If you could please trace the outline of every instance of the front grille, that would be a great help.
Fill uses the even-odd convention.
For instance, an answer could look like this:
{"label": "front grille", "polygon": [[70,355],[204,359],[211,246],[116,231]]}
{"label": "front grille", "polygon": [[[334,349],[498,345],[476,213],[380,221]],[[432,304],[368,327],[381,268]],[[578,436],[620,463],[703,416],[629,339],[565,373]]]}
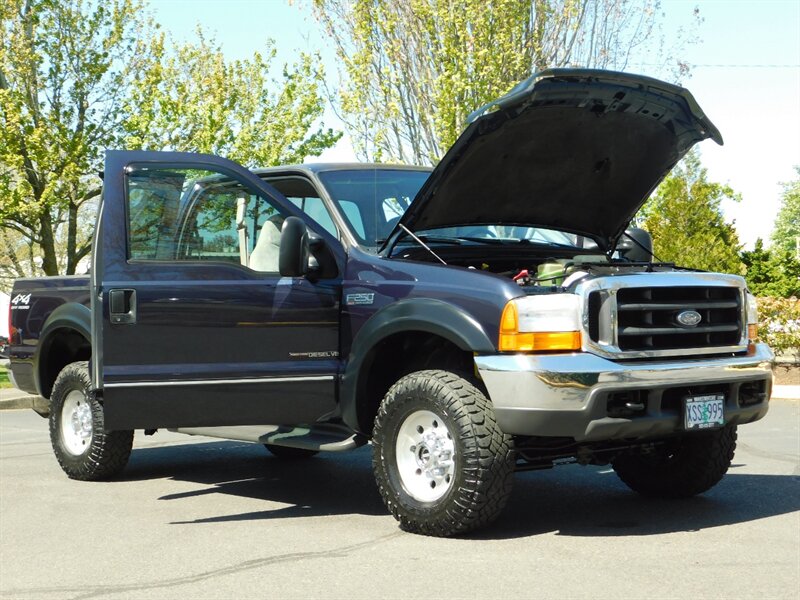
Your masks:
{"label": "front grille", "polygon": [[[619,289],[616,296],[617,326],[616,330],[617,346],[620,351],[646,351],[691,348],[710,348],[735,345],[740,342],[742,331],[742,309],[739,289],[734,287],[643,287]],[[696,311],[700,316],[700,321],[694,326],[679,323],[678,316],[688,311]]]}

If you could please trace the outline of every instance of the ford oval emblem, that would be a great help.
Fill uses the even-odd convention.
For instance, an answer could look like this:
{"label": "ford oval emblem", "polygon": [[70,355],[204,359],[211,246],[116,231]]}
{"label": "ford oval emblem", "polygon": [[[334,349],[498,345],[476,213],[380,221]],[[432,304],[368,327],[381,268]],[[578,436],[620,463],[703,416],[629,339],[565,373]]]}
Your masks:
{"label": "ford oval emblem", "polygon": [[686,310],[677,314],[676,319],[679,325],[683,327],[689,328],[697,326],[701,322],[702,318],[701,314],[694,310]]}

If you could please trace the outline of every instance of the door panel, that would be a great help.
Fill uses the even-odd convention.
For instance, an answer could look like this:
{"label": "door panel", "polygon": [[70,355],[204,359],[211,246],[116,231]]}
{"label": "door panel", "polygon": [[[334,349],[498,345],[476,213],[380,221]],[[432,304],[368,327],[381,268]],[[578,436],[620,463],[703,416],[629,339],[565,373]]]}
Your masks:
{"label": "door panel", "polygon": [[[340,277],[313,282],[306,278],[283,278],[274,272],[260,272],[246,265],[263,232],[291,214],[303,218],[302,213],[266,184],[241,167],[217,157],[174,153],[108,152],[106,160],[105,184],[94,278],[96,287],[95,336],[99,353],[96,385],[103,391],[108,429],[259,424],[309,424],[335,409],[335,378],[338,373]],[[339,242],[310,222],[313,233],[330,245],[339,262],[344,258]],[[120,322],[116,316],[119,310],[133,308],[133,322]],[[109,309],[113,290],[126,290],[124,296],[117,294],[114,316]],[[243,220],[241,196],[246,196],[252,209]]]}

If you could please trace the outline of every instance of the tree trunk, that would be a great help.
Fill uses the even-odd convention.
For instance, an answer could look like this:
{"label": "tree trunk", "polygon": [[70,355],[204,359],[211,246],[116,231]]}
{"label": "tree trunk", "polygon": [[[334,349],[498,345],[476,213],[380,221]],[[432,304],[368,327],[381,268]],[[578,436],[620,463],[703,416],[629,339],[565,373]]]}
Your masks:
{"label": "tree trunk", "polygon": [[549,10],[549,4],[548,0],[535,0],[534,5],[534,15],[532,47],[533,72],[538,72],[548,67],[543,55],[544,42],[547,22],[547,14]]}
{"label": "tree trunk", "polygon": [[42,252],[42,269],[46,275],[50,276],[59,274],[57,258],[55,246],[55,238],[53,228],[51,214],[47,211],[43,211],[41,219],[40,237],[41,241],[40,245]]}
{"label": "tree trunk", "polygon": [[74,202],[70,202],[68,209],[67,230],[67,256],[66,275],[74,275],[77,266],[76,247],[78,208]]}

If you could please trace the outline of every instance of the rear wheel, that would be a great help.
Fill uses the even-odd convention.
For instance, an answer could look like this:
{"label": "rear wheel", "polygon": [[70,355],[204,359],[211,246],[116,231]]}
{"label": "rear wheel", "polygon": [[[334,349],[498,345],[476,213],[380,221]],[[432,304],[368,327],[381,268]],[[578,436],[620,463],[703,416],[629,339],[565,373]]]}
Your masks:
{"label": "rear wheel", "polygon": [[299,459],[314,457],[319,452],[314,450],[269,444],[264,444],[264,447],[277,458],[286,459]]}
{"label": "rear wheel", "polygon": [[470,382],[450,372],[431,370],[412,373],[401,378],[389,391],[380,406],[373,434],[373,467],[379,490],[387,507],[405,530],[428,535],[447,536],[467,532],[488,524],[502,512],[512,489],[515,457],[511,437],[503,433],[496,424],[491,404],[484,394]]}
{"label": "rear wheel", "polygon": [[92,391],[87,361],[68,364],[59,374],[51,392],[49,423],[51,442],[55,455],[63,471],[71,478],[81,480],[99,480],[109,478],[119,473],[126,466],[132,447],[133,431],[105,431],[103,407]]}
{"label": "rear wheel", "polygon": [[735,425],[731,425],[712,431],[687,434],[666,442],[649,453],[625,454],[616,458],[613,463],[613,467],[620,479],[633,490],[647,496],[670,498],[686,498],[702,493],[710,489],[720,481],[729,468],[733,458],[736,445],[737,429]]}

